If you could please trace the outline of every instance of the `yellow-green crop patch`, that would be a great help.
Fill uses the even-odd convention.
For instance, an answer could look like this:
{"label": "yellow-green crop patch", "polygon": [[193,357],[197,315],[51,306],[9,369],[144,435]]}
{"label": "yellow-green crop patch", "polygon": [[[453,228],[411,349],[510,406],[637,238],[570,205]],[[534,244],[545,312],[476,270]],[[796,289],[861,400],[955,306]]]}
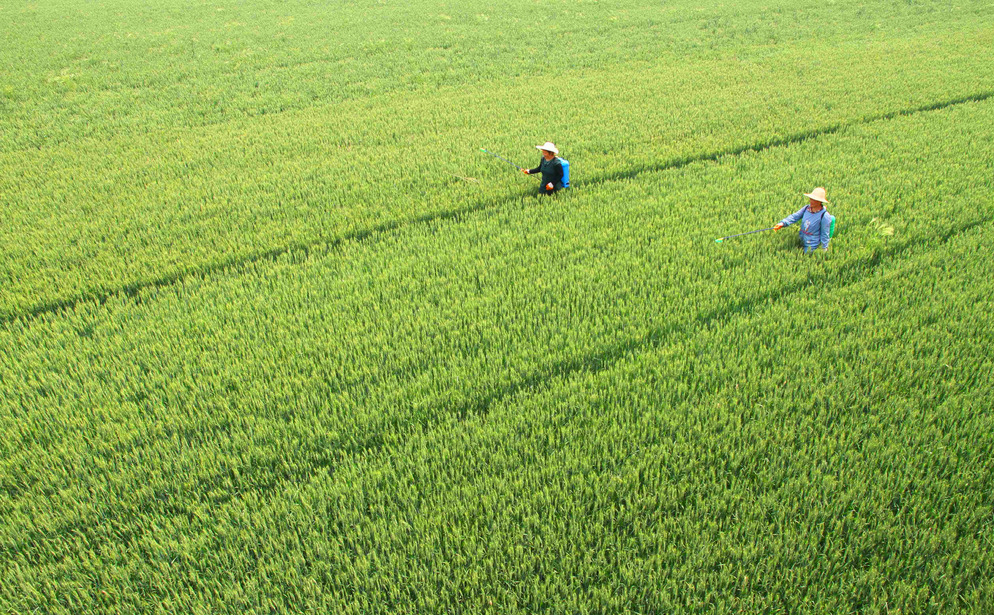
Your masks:
{"label": "yellow-green crop patch", "polygon": [[[0,611],[52,613],[495,613],[988,612],[994,609],[994,462],[990,245],[994,232],[986,202],[994,170],[994,29],[986,3],[789,2],[717,5],[515,1],[496,11],[463,2],[161,4],[118,2],[1,6],[15,92],[3,99],[0,171]],[[801,254],[795,227],[716,244],[716,237],[768,226],[805,204],[801,192],[825,184],[839,228],[828,252]],[[550,198],[535,195],[535,181],[478,151],[483,146],[532,165],[544,140],[554,139],[572,163],[574,189]],[[60,48],[43,26],[64,15]]]}

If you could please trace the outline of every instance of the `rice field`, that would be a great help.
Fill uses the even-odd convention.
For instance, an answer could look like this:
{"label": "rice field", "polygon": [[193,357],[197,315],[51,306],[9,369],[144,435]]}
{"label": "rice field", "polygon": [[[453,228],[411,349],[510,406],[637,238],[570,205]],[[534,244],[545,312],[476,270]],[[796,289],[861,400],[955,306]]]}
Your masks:
{"label": "rice field", "polygon": [[[744,0],[729,3],[511,0],[496,6],[452,0],[178,2],[54,0],[0,5],[0,565],[0,613],[989,613],[994,611],[994,333],[990,195],[994,176],[994,5],[987,2]],[[802,254],[795,227],[715,243],[722,236],[768,227],[804,206],[814,186],[825,186],[838,227],[828,250]],[[554,141],[571,166],[571,189],[539,196],[538,181],[479,151],[483,147],[531,168],[544,141]]]}

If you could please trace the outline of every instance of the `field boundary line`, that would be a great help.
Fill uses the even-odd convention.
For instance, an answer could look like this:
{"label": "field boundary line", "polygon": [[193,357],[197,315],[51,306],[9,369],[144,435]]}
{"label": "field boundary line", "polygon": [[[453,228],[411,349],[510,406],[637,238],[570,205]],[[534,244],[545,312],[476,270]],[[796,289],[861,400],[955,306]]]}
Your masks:
{"label": "field boundary line", "polygon": [[[41,303],[19,312],[0,313],[0,326],[8,326],[20,321],[31,322],[44,316],[74,309],[83,303],[94,302],[101,306],[114,297],[134,299],[137,304],[143,303],[140,296],[143,292],[171,286],[190,278],[204,279],[219,273],[240,271],[258,262],[268,261],[273,262],[281,257],[295,254],[305,258],[313,252],[331,252],[343,244],[361,242],[373,236],[412,226],[450,220],[507,204],[507,196],[495,196],[465,207],[446,209],[380,223],[364,228],[329,237],[319,237],[247,255],[238,255],[166,274],[152,279],[136,281],[119,287],[100,289],[57,300]],[[994,89],[909,108],[880,113],[846,122],[837,123],[755,143],[696,155],[676,158],[653,165],[647,165],[628,170],[596,176],[587,181],[576,182],[574,189],[636,178],[641,175],[683,168],[696,163],[717,162],[725,158],[783,147],[838,133],[850,128],[928,112],[942,110],[962,104],[985,101],[994,98]]]}

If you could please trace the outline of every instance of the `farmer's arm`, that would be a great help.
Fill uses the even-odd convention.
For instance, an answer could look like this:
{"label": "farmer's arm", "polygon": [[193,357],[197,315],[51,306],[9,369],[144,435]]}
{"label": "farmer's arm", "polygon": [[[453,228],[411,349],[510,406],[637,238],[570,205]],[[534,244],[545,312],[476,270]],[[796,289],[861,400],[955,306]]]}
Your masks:
{"label": "farmer's arm", "polygon": [[780,225],[785,226],[789,226],[797,222],[802,218],[805,211],[807,207],[804,207],[780,221]]}
{"label": "farmer's arm", "polygon": [[802,209],[787,217],[782,220],[774,226],[774,230],[778,230],[782,228],[793,224],[800,220],[804,213],[806,208],[802,208]]}
{"label": "farmer's arm", "polygon": [[535,174],[540,172],[541,168],[541,162],[540,160],[540,164],[538,167],[531,169],[526,169],[525,172],[527,174]]}

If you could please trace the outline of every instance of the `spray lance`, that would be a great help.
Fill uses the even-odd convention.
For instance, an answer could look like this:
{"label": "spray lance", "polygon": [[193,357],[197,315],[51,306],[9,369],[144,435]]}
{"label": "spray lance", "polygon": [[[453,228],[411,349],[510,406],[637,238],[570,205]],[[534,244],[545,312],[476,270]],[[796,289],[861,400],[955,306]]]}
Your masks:
{"label": "spray lance", "polygon": [[720,243],[728,239],[741,236],[773,230],[776,230],[776,227],[770,227],[732,235],[716,239],[715,242]]}
{"label": "spray lance", "polygon": [[519,170],[524,170],[522,167],[507,159],[495,153],[489,151],[483,148],[480,148],[480,151],[499,159],[513,166]]}

